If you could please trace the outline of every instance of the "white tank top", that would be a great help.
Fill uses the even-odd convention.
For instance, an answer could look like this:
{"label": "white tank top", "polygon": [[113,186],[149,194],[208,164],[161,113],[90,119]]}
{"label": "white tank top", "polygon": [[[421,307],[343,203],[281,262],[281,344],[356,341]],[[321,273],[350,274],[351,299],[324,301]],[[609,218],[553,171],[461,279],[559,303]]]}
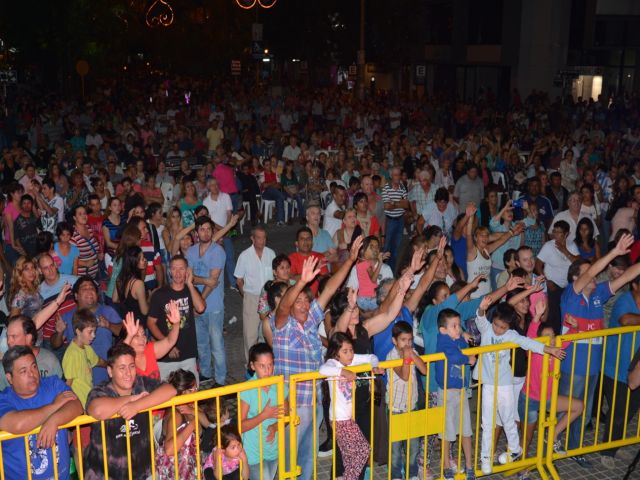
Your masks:
{"label": "white tank top", "polygon": [[478,249],[476,249],[476,257],[471,261],[467,261],[467,277],[469,282],[470,282],[479,275],[485,275],[486,280],[481,282],[476,290],[470,294],[470,298],[473,299],[478,298],[487,294],[491,291],[490,275],[492,262],[490,257],[486,258],[482,255]]}

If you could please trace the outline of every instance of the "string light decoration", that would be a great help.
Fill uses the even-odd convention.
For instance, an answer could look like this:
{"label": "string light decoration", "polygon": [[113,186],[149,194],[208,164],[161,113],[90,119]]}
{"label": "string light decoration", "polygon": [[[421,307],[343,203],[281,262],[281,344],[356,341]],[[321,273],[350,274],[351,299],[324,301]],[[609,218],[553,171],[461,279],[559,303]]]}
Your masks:
{"label": "string light decoration", "polygon": [[167,1],[163,0],[155,0],[146,11],[145,20],[147,26],[151,28],[160,27],[168,27],[174,23],[174,14],[173,9]]}
{"label": "string light decoration", "polygon": [[266,1],[262,0],[235,0],[238,6],[243,9],[248,10],[252,8],[257,5],[262,8],[267,9],[272,8],[277,2],[277,0]]}

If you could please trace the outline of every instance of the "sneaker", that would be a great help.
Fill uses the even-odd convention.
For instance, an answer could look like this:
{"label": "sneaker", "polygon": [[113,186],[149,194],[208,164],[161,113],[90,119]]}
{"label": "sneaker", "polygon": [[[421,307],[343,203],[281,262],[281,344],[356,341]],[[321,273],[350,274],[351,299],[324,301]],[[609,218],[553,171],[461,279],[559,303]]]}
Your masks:
{"label": "sneaker", "polygon": [[506,453],[506,452],[500,455],[499,459],[499,463],[503,465],[514,462],[518,460],[522,457],[522,451],[518,452],[512,452]]}
{"label": "sneaker", "polygon": [[611,470],[615,469],[616,466],[614,457],[607,455],[601,455],[600,457],[601,463],[604,467]]}
{"label": "sneaker", "polygon": [[453,471],[455,473],[453,474],[458,473],[458,463],[457,459],[453,457],[449,457],[449,469]]}
{"label": "sneaker", "polygon": [[331,439],[327,439],[320,445],[318,453],[318,457],[320,458],[324,458],[332,456],[333,452]]}
{"label": "sneaker", "polygon": [[454,470],[449,468],[450,469],[444,469],[444,472],[443,472],[445,480],[455,480],[455,472]]}
{"label": "sneaker", "polygon": [[481,462],[481,470],[484,475],[488,475],[492,473],[492,463],[490,458],[488,457],[482,457]]}
{"label": "sneaker", "polygon": [[286,224],[282,221],[279,221],[275,224],[278,226],[283,226]]}
{"label": "sneaker", "polygon": [[553,449],[554,453],[561,455],[566,455],[567,453],[562,444],[562,440],[556,440],[553,444]]}
{"label": "sneaker", "polygon": [[583,468],[588,469],[592,467],[591,463],[587,460],[585,456],[581,455],[577,455],[577,456],[572,457],[575,462]]}
{"label": "sneaker", "polygon": [[466,480],[476,480],[476,477],[474,468],[467,468],[465,471],[466,476]]}

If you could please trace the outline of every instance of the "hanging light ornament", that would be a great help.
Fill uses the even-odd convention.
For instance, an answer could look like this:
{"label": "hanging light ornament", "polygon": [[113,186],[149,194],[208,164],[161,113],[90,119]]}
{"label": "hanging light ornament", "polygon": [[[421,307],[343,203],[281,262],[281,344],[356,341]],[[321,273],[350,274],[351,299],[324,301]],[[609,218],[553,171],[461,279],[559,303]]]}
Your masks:
{"label": "hanging light ornament", "polygon": [[151,28],[158,27],[168,27],[174,23],[174,14],[173,9],[169,3],[164,0],[154,0],[154,1],[147,10],[145,17],[146,25]]}
{"label": "hanging light ornament", "polygon": [[237,5],[241,8],[247,10],[252,8],[257,5],[262,8],[267,9],[272,8],[276,4],[277,0],[266,1],[262,0],[236,0]]}

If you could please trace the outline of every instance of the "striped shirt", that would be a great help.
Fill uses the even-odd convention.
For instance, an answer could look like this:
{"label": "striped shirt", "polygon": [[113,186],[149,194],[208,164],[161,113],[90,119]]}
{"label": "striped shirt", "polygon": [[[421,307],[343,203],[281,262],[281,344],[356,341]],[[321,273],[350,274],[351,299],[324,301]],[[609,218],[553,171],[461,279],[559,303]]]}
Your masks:
{"label": "striped shirt", "polygon": [[145,272],[145,276],[144,280],[145,286],[149,291],[157,287],[156,266],[161,264],[161,258],[158,250],[154,245],[152,241],[143,238],[140,243],[140,247],[147,262],[147,266]]}
{"label": "striped shirt", "polygon": [[79,259],[82,261],[93,260],[93,265],[89,267],[83,266],[78,266],[78,276],[88,275],[95,279],[97,276],[99,268],[98,263],[98,254],[100,251],[100,246],[98,240],[93,235],[89,228],[90,236],[88,237],[83,237],[75,228],[71,240],[71,244],[77,246],[80,252]]}
{"label": "striped shirt", "polygon": [[[278,330],[275,325],[275,314],[270,320],[273,333],[273,343],[275,371],[276,376],[282,374],[287,381],[291,375],[319,370],[322,363],[322,346],[318,332],[318,328],[324,318],[324,314],[316,299],[311,303],[306,322],[302,324],[290,315],[285,324]],[[313,406],[313,384],[310,380],[297,384],[297,406]],[[316,382],[316,396],[318,395],[321,382]]]}
{"label": "striped shirt", "polygon": [[[404,186],[400,184],[398,189],[391,188],[393,187],[388,183],[383,186],[382,195],[383,203],[388,203],[395,202],[407,199],[407,192]],[[404,215],[405,209],[401,207],[389,210],[385,209],[384,211],[386,216],[393,218],[398,218]]]}

